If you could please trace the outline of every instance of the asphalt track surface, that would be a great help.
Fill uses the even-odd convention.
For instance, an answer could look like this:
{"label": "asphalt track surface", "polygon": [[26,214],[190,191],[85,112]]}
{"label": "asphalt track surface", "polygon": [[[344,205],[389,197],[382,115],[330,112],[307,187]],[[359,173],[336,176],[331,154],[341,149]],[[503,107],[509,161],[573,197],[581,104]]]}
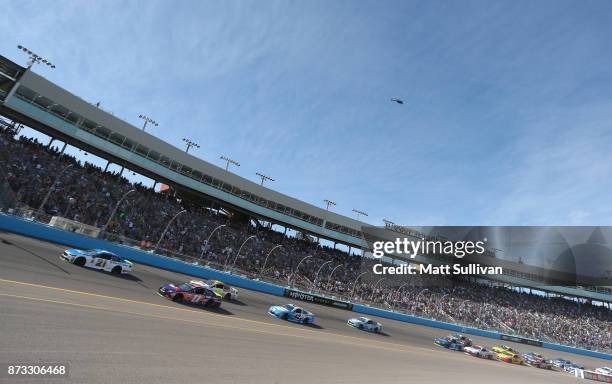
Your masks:
{"label": "asphalt track surface", "polygon": [[[138,264],[132,276],[117,276],[68,264],[58,258],[63,246],[0,232],[0,363],[49,362],[69,362],[70,378],[63,379],[0,378],[1,383],[184,383],[203,382],[226,383],[441,383],[575,383],[578,379],[565,373],[482,360],[433,346],[432,338],[447,335],[446,331],[384,319],[375,319],[383,323],[385,333],[381,335],[363,332],[346,326],[346,320],[357,315],[340,309],[300,303],[317,315],[317,325],[303,326],[274,319],[266,314],[269,305],[287,303],[284,298],[241,289],[239,302],[224,302],[220,309],[214,310],[174,303],[156,294],[156,289],[165,283],[186,281],[191,277]],[[564,357],[591,367],[610,365],[609,361],[529,347],[549,357]],[[493,346],[496,340],[473,336],[475,343]],[[518,350],[526,350],[525,346],[513,344]]]}

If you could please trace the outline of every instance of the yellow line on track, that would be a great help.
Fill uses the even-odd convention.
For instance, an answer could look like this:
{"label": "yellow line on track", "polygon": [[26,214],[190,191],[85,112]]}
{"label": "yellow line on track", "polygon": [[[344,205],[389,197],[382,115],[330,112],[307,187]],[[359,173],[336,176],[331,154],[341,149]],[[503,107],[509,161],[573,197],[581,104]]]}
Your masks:
{"label": "yellow line on track", "polygon": [[[189,312],[204,316],[208,316],[222,318],[226,320],[230,319],[286,329],[294,331],[298,331],[307,332],[316,335],[331,335],[345,339],[351,343],[357,345],[397,351],[410,352],[404,348],[414,350],[419,350],[430,353],[435,353],[435,351],[420,347],[367,339],[339,334],[327,331],[323,332],[319,332],[308,329],[299,329],[294,327],[238,317],[234,317],[196,310],[165,305],[93,293],[49,286],[12,280],[0,279],[0,283],[9,283],[70,293],[90,296],[126,302],[146,305],[161,308]],[[73,303],[65,301],[54,300],[0,293],[0,296],[4,296],[58,304],[62,304],[91,309],[104,310],[108,311],[163,319],[180,321],[211,326],[269,334],[280,335],[276,332],[260,330],[235,326],[204,323],[194,320],[182,319],[173,317],[156,315],[138,312],[119,310],[106,307]],[[282,335],[308,339],[312,337],[293,334],[282,334]]]}
{"label": "yellow line on track", "polygon": [[[81,304],[58,300],[45,299],[25,296],[0,293],[0,296],[57,304],[65,305],[95,310],[101,310],[105,311],[139,316],[166,320],[170,320],[188,323],[198,325],[202,325],[221,328],[280,336],[286,336],[310,340],[313,338],[309,336],[287,333],[280,333],[272,331],[219,324],[215,324],[207,323],[202,321],[186,319],[169,316],[158,315],[147,313],[123,310],[93,305]],[[361,342],[355,342],[355,340],[345,340],[346,343],[361,346],[394,351],[409,352],[408,350],[399,348],[393,348],[386,346],[368,344]],[[393,346],[402,347],[402,345],[389,343],[385,343]],[[273,324],[265,323],[261,323],[270,326],[276,326]],[[367,341],[362,339],[354,338],[360,341]],[[344,336],[331,333],[335,336]],[[322,336],[325,334],[318,334]],[[322,341],[329,341],[324,339]]]}

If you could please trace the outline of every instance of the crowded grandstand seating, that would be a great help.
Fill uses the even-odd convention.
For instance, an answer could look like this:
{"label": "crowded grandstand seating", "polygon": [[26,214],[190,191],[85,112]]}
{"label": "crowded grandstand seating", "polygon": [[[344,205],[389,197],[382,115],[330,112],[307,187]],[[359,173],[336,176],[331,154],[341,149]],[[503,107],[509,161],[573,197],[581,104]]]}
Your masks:
{"label": "crowded grandstand seating", "polygon": [[[10,190],[1,192],[11,198],[17,211],[37,211],[55,178],[60,175],[55,191],[51,194],[38,218],[57,216],[99,228],[104,226],[119,199],[131,189],[136,189],[119,208],[112,222],[101,236],[147,249],[154,248],[171,218],[185,208],[187,214],[179,215],[159,244],[159,251],[193,262],[197,261],[221,268],[225,264],[231,265],[242,242],[253,234],[255,239],[246,243],[236,261],[236,270],[249,276],[270,279],[283,284],[290,281],[305,289],[313,289],[342,298],[348,298],[414,314],[566,344],[612,352],[612,336],[607,326],[612,320],[611,310],[601,306],[581,304],[571,300],[524,293],[498,286],[454,281],[452,285],[430,284],[413,277],[410,285],[401,286],[402,281],[390,280],[375,287],[372,280],[363,279],[354,285],[361,272],[368,270],[371,261],[330,247],[324,247],[306,238],[289,237],[253,220],[245,224],[232,223],[231,217],[219,210],[197,204],[191,199],[184,198],[171,189],[161,194],[141,184],[132,184],[125,178],[63,154],[32,139],[16,138],[10,129],[0,129],[0,159],[2,183],[8,183]],[[212,230],[222,224],[228,225],[216,232],[209,245],[204,244]],[[271,249],[279,243],[282,247],[270,255],[263,271],[264,260]],[[315,281],[315,276],[322,263],[332,260]],[[307,256],[311,256],[300,267],[295,274],[296,265]],[[328,278],[331,270],[339,265],[332,278]]]}

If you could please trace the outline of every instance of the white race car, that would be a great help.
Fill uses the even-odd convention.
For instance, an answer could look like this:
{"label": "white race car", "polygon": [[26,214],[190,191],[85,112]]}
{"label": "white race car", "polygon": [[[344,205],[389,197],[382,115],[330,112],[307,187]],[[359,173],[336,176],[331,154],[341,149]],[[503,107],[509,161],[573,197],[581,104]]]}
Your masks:
{"label": "white race car", "polygon": [[375,321],[365,317],[360,317],[358,318],[352,318],[347,321],[348,325],[359,329],[371,332],[382,332],[382,325]]}
{"label": "white race car", "polygon": [[238,291],[237,289],[226,284],[218,280],[209,280],[203,284],[205,284],[212,290],[222,296],[224,300],[238,300]]}
{"label": "white race car", "polygon": [[609,375],[612,376],[612,368],[608,367],[601,367],[603,368],[599,368],[595,369],[595,372],[599,374]]}
{"label": "white race car", "polygon": [[125,274],[133,271],[133,265],[130,261],[123,259],[111,252],[99,249],[88,250],[68,249],[63,252],[60,258],[73,264],[101,270],[117,274]]}
{"label": "white race car", "polygon": [[477,357],[486,359],[495,360],[496,356],[496,353],[487,349],[484,347],[478,345],[474,345],[474,346],[464,348],[464,352],[469,355]]}

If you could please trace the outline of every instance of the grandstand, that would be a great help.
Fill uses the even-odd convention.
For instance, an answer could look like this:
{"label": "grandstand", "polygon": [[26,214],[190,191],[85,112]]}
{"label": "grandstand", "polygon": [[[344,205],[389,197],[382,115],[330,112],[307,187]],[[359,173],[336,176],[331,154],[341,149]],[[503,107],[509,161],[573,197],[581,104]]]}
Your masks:
{"label": "grandstand", "polygon": [[[261,186],[186,153],[84,101],[29,70],[0,57],[0,113],[8,119],[0,128],[1,202],[4,211],[24,215],[48,223],[86,229],[88,234],[164,253],[190,262],[205,263],[220,269],[236,268],[239,273],[326,294],[448,321],[607,351],[612,350],[608,329],[611,297],[609,289],[596,287],[589,291],[575,287],[541,287],[543,275],[525,273],[522,265],[506,262],[508,275],[494,281],[452,281],[450,286],[413,281],[410,285],[388,280],[384,285],[357,279],[370,265],[367,259],[317,244],[313,239],[322,238],[366,252],[370,250],[364,229],[367,224],[317,207]],[[158,193],[152,188],[132,184],[120,174],[82,163],[47,144],[17,135],[18,124],[24,124],[67,144],[75,146],[172,187],[173,193]],[[303,235],[292,239],[271,229],[271,223],[298,231]],[[418,262],[435,263],[437,255],[419,255]],[[515,287],[540,289],[545,295],[526,294]],[[389,239],[397,236],[396,228],[381,228]],[[129,204],[117,205],[131,190],[135,190]],[[321,275],[322,265],[328,262],[328,266]],[[53,193],[45,196],[53,185]]]}

